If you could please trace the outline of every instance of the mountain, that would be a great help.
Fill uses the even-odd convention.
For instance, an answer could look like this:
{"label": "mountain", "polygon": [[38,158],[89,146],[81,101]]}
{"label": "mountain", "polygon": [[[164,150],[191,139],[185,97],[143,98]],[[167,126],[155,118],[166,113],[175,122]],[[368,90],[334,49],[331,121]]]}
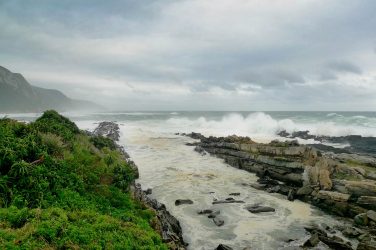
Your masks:
{"label": "mountain", "polygon": [[48,109],[55,109],[59,111],[102,110],[104,109],[101,106],[88,101],[78,100],[71,99],[58,90],[42,88],[30,85],[27,81],[21,74],[12,72],[5,68],[0,66],[0,112],[39,112]]}

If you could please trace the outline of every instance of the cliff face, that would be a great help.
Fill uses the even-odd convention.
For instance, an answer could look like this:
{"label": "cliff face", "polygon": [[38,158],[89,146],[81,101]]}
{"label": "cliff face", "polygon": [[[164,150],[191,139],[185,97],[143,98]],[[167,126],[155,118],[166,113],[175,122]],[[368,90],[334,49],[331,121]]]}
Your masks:
{"label": "cliff face", "polygon": [[7,69],[0,66],[0,112],[36,112],[43,111],[47,109],[55,109],[61,111],[93,109],[101,109],[100,106],[90,102],[70,99],[61,92],[57,90],[40,88],[30,85],[22,75],[18,73],[13,73]]}

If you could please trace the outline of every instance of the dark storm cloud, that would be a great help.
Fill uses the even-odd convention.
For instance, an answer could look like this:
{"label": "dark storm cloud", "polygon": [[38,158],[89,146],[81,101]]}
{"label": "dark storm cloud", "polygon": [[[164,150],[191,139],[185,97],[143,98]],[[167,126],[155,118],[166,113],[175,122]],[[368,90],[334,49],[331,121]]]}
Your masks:
{"label": "dark storm cloud", "polygon": [[[317,109],[329,106],[336,110],[336,99],[349,98],[348,103],[368,103],[365,107],[373,106],[376,90],[373,83],[376,72],[375,53],[376,1],[370,0],[351,1],[347,0],[312,1],[308,0],[266,1],[247,0],[243,1],[219,0],[214,2],[209,0],[148,0],[144,1],[134,0],[72,0],[60,1],[38,0],[0,0],[0,43],[1,65],[23,74],[34,84],[46,87],[53,86],[76,98],[86,95],[98,99],[111,106],[124,105],[135,107],[143,95],[147,94],[152,102],[140,101],[140,109],[158,108],[167,109],[166,98],[177,107],[205,109],[201,100],[211,101],[210,107],[230,105],[232,109],[258,105],[259,109],[278,109],[284,103],[286,109],[293,109],[299,101],[303,108],[308,105],[305,99],[317,104]],[[365,95],[351,97],[351,88],[360,88],[365,89]],[[331,86],[333,95],[319,93],[326,86]],[[326,104],[323,96],[332,98]]]}

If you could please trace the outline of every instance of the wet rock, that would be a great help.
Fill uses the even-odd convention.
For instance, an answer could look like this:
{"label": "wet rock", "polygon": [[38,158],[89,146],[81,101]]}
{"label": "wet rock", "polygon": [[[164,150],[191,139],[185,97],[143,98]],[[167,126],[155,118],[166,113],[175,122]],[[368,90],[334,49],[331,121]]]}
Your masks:
{"label": "wet rock", "polygon": [[219,227],[224,225],[224,220],[220,218],[216,217],[212,219],[214,220],[213,221],[215,224],[216,225]]}
{"label": "wet rock", "polygon": [[241,194],[238,192],[236,193],[231,193],[228,195],[233,196],[239,196]]}
{"label": "wet rock", "polygon": [[357,196],[376,196],[376,181],[370,180],[366,180],[368,181],[345,181],[345,186],[349,193],[350,193]]}
{"label": "wet rock", "polygon": [[200,139],[198,140],[204,139],[206,138],[202,135],[203,134],[193,132],[189,134],[187,134],[185,135],[194,139]]}
{"label": "wet rock", "polygon": [[197,213],[201,215],[204,214],[210,214],[214,211],[210,209],[205,209],[203,210],[199,210]]}
{"label": "wet rock", "polygon": [[93,131],[93,134],[103,136],[111,139],[116,142],[117,141],[119,141],[120,135],[120,129],[118,125],[114,122],[109,122],[105,121],[100,123],[99,123],[98,127]]}
{"label": "wet rock", "polygon": [[312,193],[313,189],[312,190],[311,186],[307,185],[305,186],[304,186],[297,190],[296,194],[299,195],[308,195]]}
{"label": "wet rock", "polygon": [[366,213],[362,213],[357,215],[354,217],[354,222],[356,225],[365,226],[368,224],[368,218]]}
{"label": "wet rock", "polygon": [[347,227],[343,230],[342,231],[343,235],[345,235],[347,237],[351,238],[355,238],[360,236],[362,232],[358,229],[354,227]]}
{"label": "wet rock", "polygon": [[224,244],[219,244],[215,250],[232,250],[234,249]]}
{"label": "wet rock", "polygon": [[206,153],[204,149],[200,146],[196,146],[194,149],[194,151],[195,151],[201,154],[201,155],[205,155]]}
{"label": "wet rock", "polygon": [[303,244],[303,247],[314,247],[320,242],[319,237],[317,233],[313,233],[309,239]]}
{"label": "wet rock", "polygon": [[267,186],[266,184],[253,183],[249,185],[251,186],[251,187],[258,190],[265,190]]}
{"label": "wet rock", "polygon": [[249,212],[254,213],[271,212],[275,212],[275,209],[271,207],[258,205],[254,205],[250,206],[247,206],[246,208]]}
{"label": "wet rock", "polygon": [[295,198],[294,199],[295,193],[293,189],[290,189],[288,194],[287,197],[287,198],[289,201],[293,201]]}
{"label": "wet rock", "polygon": [[376,222],[376,212],[372,210],[368,210],[370,211],[366,211],[368,212],[366,213],[369,220]]}
{"label": "wet rock", "polygon": [[216,211],[212,211],[208,216],[208,218],[214,218],[221,213],[220,212],[219,210],[214,210]]}
{"label": "wet rock", "polygon": [[376,197],[374,196],[362,196],[360,197],[359,197],[356,203],[361,206],[364,207],[371,209],[376,210]]}
{"label": "wet rock", "polygon": [[175,206],[177,206],[187,204],[193,204],[193,201],[188,199],[179,199],[175,201]]}
{"label": "wet rock", "polygon": [[139,201],[146,206],[154,210],[156,213],[158,219],[156,224],[152,226],[156,230],[160,232],[163,241],[170,245],[170,249],[186,249],[186,244],[183,239],[181,226],[178,220],[173,216],[167,210],[164,204],[160,203],[155,199],[152,199],[143,192],[140,184],[133,184],[131,187],[131,192],[134,198]]}
{"label": "wet rock", "polygon": [[369,240],[371,241],[364,242],[360,242],[357,248],[357,250],[376,250],[376,241],[374,240]]}
{"label": "wet rock", "polygon": [[316,197],[320,199],[330,200],[335,201],[342,202],[346,202],[349,200],[350,196],[349,194],[345,194],[337,192],[327,191],[321,190],[317,193]]}
{"label": "wet rock", "polygon": [[221,204],[236,203],[245,203],[244,201],[238,200],[220,200],[216,201],[213,201],[212,204]]}
{"label": "wet rock", "polygon": [[282,137],[286,137],[290,136],[290,132],[289,134],[286,130],[283,130],[279,132],[278,131],[277,135]]}
{"label": "wet rock", "polygon": [[152,190],[153,189],[149,188],[144,191],[146,195],[148,195],[152,194]]}

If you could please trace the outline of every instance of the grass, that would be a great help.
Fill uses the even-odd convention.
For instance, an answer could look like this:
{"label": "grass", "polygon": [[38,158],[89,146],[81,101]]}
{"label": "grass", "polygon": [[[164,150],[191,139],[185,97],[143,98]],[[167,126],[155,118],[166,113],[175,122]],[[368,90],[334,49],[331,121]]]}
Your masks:
{"label": "grass", "polygon": [[47,111],[33,123],[27,124],[4,118],[0,120],[0,249],[167,249],[160,236],[151,226],[155,220],[155,213],[132,199],[128,191],[130,183],[135,179],[135,173],[122,159],[120,153],[116,151],[113,143],[102,137],[90,137],[81,132],[73,122],[53,111]]}

